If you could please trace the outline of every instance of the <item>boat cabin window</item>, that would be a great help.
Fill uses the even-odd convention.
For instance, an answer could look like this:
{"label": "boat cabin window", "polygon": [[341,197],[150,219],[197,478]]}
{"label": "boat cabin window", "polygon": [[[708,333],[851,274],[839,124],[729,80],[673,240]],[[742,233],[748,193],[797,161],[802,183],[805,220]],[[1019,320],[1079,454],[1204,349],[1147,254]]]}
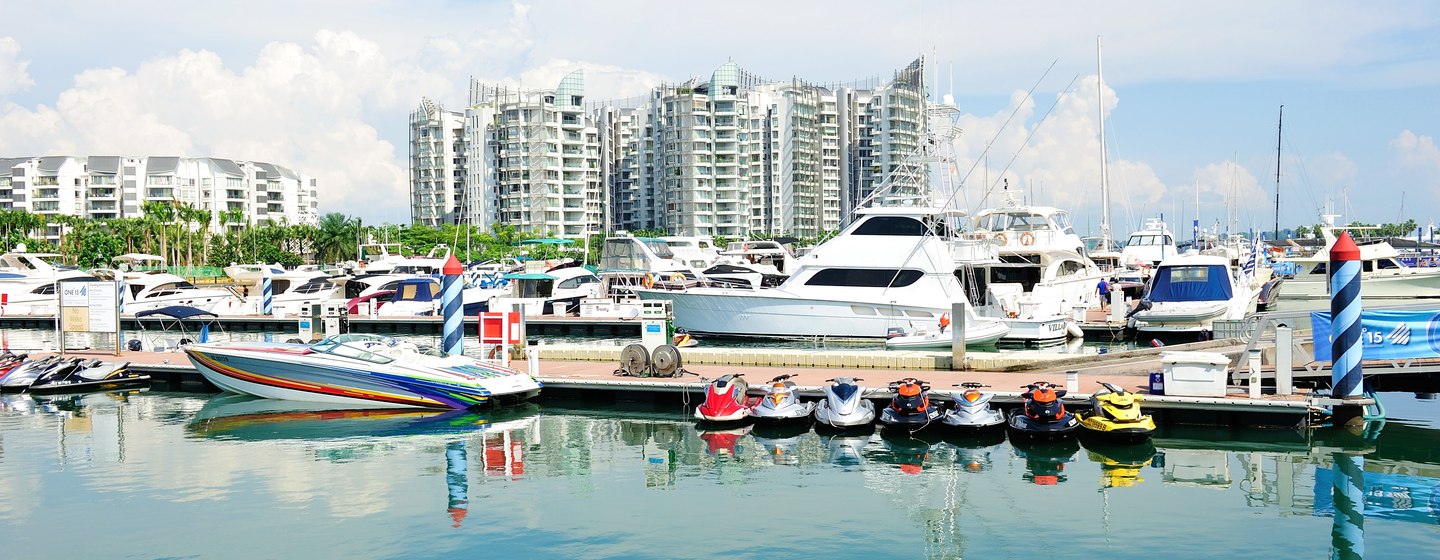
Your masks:
{"label": "boat cabin window", "polygon": [[1376,262],[1378,268],[1383,270],[1390,269],[1399,269],[1403,267],[1393,259],[1378,259]]}
{"label": "boat cabin window", "polygon": [[832,268],[819,271],[807,281],[805,285],[826,286],[879,287],[903,287],[913,284],[923,277],[924,273],[918,270],[904,269],[855,269]]}
{"label": "boat cabin window", "polygon": [[919,237],[925,235],[926,227],[919,221],[911,217],[895,216],[874,216],[858,225],[850,235],[899,236]]}
{"label": "boat cabin window", "polygon": [[662,259],[669,259],[674,257],[674,253],[666,242],[662,240],[655,239],[651,240],[646,240],[645,245],[658,257]]}
{"label": "boat cabin window", "polygon": [[318,293],[329,289],[332,287],[332,283],[328,280],[314,280],[301,285],[294,290],[295,293],[306,294]]}
{"label": "boat cabin window", "polygon": [[1066,276],[1075,274],[1085,271],[1085,266],[1080,261],[1066,259],[1060,263],[1057,272],[1061,276]]}
{"label": "boat cabin window", "polygon": [[1044,215],[1030,213],[1007,213],[1002,212],[987,215],[977,218],[977,229],[992,231],[1043,231],[1051,228]]}
{"label": "boat cabin window", "polygon": [[1323,262],[1315,264],[1308,274],[1326,274],[1327,270],[1327,263]]}
{"label": "boat cabin window", "polygon": [[598,283],[598,278],[586,275],[588,276],[580,276],[573,278],[567,279],[558,283],[556,287],[558,289],[575,289],[585,284]]}
{"label": "boat cabin window", "polygon": [[52,283],[43,285],[35,289],[30,293],[34,294],[55,294],[55,285]]}
{"label": "boat cabin window", "polygon": [[1362,261],[1362,272],[1372,272],[1375,268],[1375,261],[1370,260]]}
{"label": "boat cabin window", "polygon": [[1068,212],[1058,212],[1052,216],[1054,227],[1058,230],[1068,234],[1074,233],[1069,221]]}
{"label": "boat cabin window", "polygon": [[1042,275],[1040,267],[1036,266],[991,266],[988,282],[990,284],[1004,283],[1021,285],[1023,290],[1029,293],[1040,280]]}
{"label": "boat cabin window", "polygon": [[[438,295],[439,291],[439,287],[437,283],[431,282],[423,284],[410,283],[401,285],[398,290],[395,301],[410,300],[417,300],[417,295],[419,300],[423,301],[435,299]],[[423,285],[429,295],[421,295],[420,289]]]}
{"label": "boat cabin window", "polygon": [[1169,235],[1147,234],[1133,234],[1127,242],[1125,246],[1149,246],[1172,245],[1174,244],[1173,238]]}

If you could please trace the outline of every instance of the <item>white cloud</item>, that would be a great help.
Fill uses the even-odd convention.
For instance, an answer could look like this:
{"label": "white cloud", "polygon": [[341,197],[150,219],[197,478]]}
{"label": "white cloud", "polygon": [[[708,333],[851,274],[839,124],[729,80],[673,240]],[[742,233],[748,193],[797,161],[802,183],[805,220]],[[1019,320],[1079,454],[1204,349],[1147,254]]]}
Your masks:
{"label": "white cloud", "polygon": [[14,39],[10,37],[0,37],[0,96],[25,89],[35,85],[33,80],[27,73],[28,62],[20,58],[20,44]]}
{"label": "white cloud", "polygon": [[1440,170],[1440,149],[1436,145],[1433,138],[1427,135],[1418,135],[1407,129],[1402,132],[1389,142],[1389,146],[1401,163],[1408,166],[1427,168]]}
{"label": "white cloud", "polygon": [[[1097,78],[1090,76],[1079,81],[1075,89],[1037,107],[1037,101],[1019,90],[1011,95],[1011,103],[1003,110],[987,116],[963,114],[958,121],[964,133],[955,142],[959,173],[962,177],[974,165],[964,192],[964,202],[971,210],[1001,204],[1002,179],[1008,179],[1010,188],[1024,191],[1033,202],[1069,209],[1074,215],[1095,216],[1095,224],[1076,224],[1082,230],[1099,228],[1101,180]],[[1122,234],[1128,231],[1125,225],[1155,211],[1160,202],[1167,201],[1169,189],[1148,164],[1122,159],[1110,159],[1108,169],[1113,231]],[[1107,115],[1117,107],[1119,99],[1107,85],[1104,97]],[[990,188],[985,187],[986,167],[988,171]],[[984,154],[988,144],[988,162]]]}

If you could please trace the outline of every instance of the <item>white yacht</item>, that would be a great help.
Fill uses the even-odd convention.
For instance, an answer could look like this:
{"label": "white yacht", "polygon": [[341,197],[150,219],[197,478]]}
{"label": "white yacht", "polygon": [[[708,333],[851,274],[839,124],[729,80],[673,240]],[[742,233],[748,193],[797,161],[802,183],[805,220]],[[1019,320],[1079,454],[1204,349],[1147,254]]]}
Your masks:
{"label": "white yacht", "polygon": [[1174,333],[1211,331],[1213,322],[1218,319],[1242,319],[1256,310],[1259,289],[1231,267],[1228,258],[1218,256],[1187,253],[1167,258],[1159,264],[1143,298],[1132,314],[1133,325],[1139,332]]}
{"label": "white yacht", "polygon": [[[1361,297],[1383,299],[1440,297],[1440,267],[1410,267],[1401,262],[1399,252],[1387,242],[1357,242],[1361,263]],[[1294,275],[1285,281],[1285,298],[1315,299],[1329,298],[1328,271],[1331,250],[1336,240],[1333,227],[1321,227],[1327,245],[1314,254],[1305,257],[1277,258],[1275,262],[1292,264]]]}
{"label": "white yacht", "polygon": [[1169,231],[1164,221],[1159,218],[1146,219],[1143,228],[1131,234],[1121,250],[1120,261],[1122,265],[1137,269],[1156,266],[1165,259],[1179,254],[1173,234]]}
{"label": "white yacht", "polygon": [[35,314],[39,315],[54,314],[56,310],[56,281],[72,278],[83,278],[90,275],[82,271],[53,265],[47,259],[61,257],[53,253],[29,253],[21,243],[15,251],[0,255],[0,306],[7,315]]}
{"label": "white yacht", "polygon": [[616,296],[625,296],[638,288],[659,285],[671,287],[693,286],[701,279],[689,265],[676,258],[666,242],[658,238],[636,237],[628,235],[606,237],[603,243],[598,274],[604,287],[603,293]]}
{"label": "white yacht", "polygon": [[701,272],[705,279],[713,284],[725,284],[755,287],[775,287],[784,281],[795,267],[796,259],[786,247],[777,241],[771,240],[757,240],[755,241],[730,242],[712,265]]}
{"label": "white yacht", "polygon": [[715,263],[720,256],[712,238],[708,236],[667,236],[659,238],[671,249],[675,259],[687,264],[693,271],[702,271]]}
{"label": "white yacht", "polygon": [[[905,331],[937,325],[942,315],[950,312],[952,302],[965,302],[947,240],[935,230],[948,214],[944,209],[917,207],[873,207],[856,209],[857,219],[836,237],[820,245],[801,258],[795,271],[779,287],[758,289],[697,286],[675,289],[659,286],[635,289],[643,300],[671,300],[676,325],[693,333],[780,338],[858,338],[883,339],[896,328]],[[998,321],[980,319],[966,301],[966,343],[988,339],[1008,329]]]}
{"label": "white yacht", "polygon": [[121,280],[125,283],[124,298],[124,312],[129,313],[152,310],[177,305],[193,307],[212,312],[219,306],[234,306],[239,298],[236,293],[227,288],[211,287],[198,287],[181,277],[164,271],[165,260],[159,256],[135,253],[129,253],[112,258],[117,268],[112,271],[96,270],[91,272],[96,278]]}
{"label": "white yacht", "polygon": [[[1020,205],[1009,190],[1005,207],[982,210],[973,219],[973,231],[956,241],[969,243],[968,257],[959,259],[957,273],[971,290],[971,302],[979,302],[978,314],[1005,322],[1012,329],[1003,341],[1030,343],[1058,343],[1069,337],[1083,335],[1074,320],[1077,310],[1101,306],[1096,284],[1107,275],[1084,252],[1084,243],[1070,226],[1068,212],[1057,208]],[[988,240],[996,248],[993,255],[975,249],[975,239]]]}

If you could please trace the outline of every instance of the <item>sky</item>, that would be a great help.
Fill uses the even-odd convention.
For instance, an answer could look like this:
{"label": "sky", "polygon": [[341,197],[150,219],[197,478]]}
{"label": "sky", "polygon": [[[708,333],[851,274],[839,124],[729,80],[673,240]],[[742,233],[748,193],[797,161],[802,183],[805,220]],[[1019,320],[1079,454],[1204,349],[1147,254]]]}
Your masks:
{"label": "sky", "polygon": [[1210,228],[1270,230],[1275,224],[1277,147],[1281,228],[1315,223],[1327,201],[1343,221],[1440,223],[1440,3],[1422,0],[1369,3],[1338,1],[1087,2],[827,1],[684,3],[642,0],[573,1],[345,0],[210,2],[155,0],[133,2],[0,0],[0,90],[0,157],[110,154],[215,157],[280,163],[318,178],[321,211],[359,216],[368,223],[408,221],[407,119],[425,96],[457,111],[464,106],[469,79],[530,89],[552,89],[571,70],[584,69],[588,101],[642,95],[658,84],[705,76],[730,59],[761,78],[831,83],[888,76],[922,54],[937,62],[939,93],[953,95],[960,110],[955,170],[968,206],[995,203],[997,185],[1007,183],[1033,202],[1068,208],[1081,232],[1097,232],[1100,224],[1100,110],[1103,105],[1112,228],[1121,237],[1160,213],[1186,238],[1193,218]]}

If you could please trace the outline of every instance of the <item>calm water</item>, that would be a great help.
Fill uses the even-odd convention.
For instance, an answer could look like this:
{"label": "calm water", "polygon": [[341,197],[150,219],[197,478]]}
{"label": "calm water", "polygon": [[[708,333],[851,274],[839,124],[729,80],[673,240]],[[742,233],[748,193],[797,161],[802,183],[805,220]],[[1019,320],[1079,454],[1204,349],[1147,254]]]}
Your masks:
{"label": "calm water", "polygon": [[[1337,553],[1378,558],[1431,558],[1440,545],[1440,450],[1436,450],[1440,405],[1405,394],[1386,395],[1394,418],[1372,440],[1335,432],[1169,430],[1150,447],[1014,447],[1004,440],[892,439],[875,434],[823,435],[809,429],[700,432],[680,406],[636,409],[544,402],[487,414],[318,410],[305,405],[227,396],[146,392],[128,396],[45,397],[5,396],[0,413],[0,542],[6,558],[329,558],[701,558],[894,558],[1027,557],[1212,558],[1226,553],[1249,557],[1322,558]],[[1342,499],[1340,518],[1363,522],[1335,530],[1334,463],[1361,465],[1365,494],[1363,519]],[[1333,535],[1364,535],[1359,547]],[[1042,538],[1055,548],[1035,549]]]}

